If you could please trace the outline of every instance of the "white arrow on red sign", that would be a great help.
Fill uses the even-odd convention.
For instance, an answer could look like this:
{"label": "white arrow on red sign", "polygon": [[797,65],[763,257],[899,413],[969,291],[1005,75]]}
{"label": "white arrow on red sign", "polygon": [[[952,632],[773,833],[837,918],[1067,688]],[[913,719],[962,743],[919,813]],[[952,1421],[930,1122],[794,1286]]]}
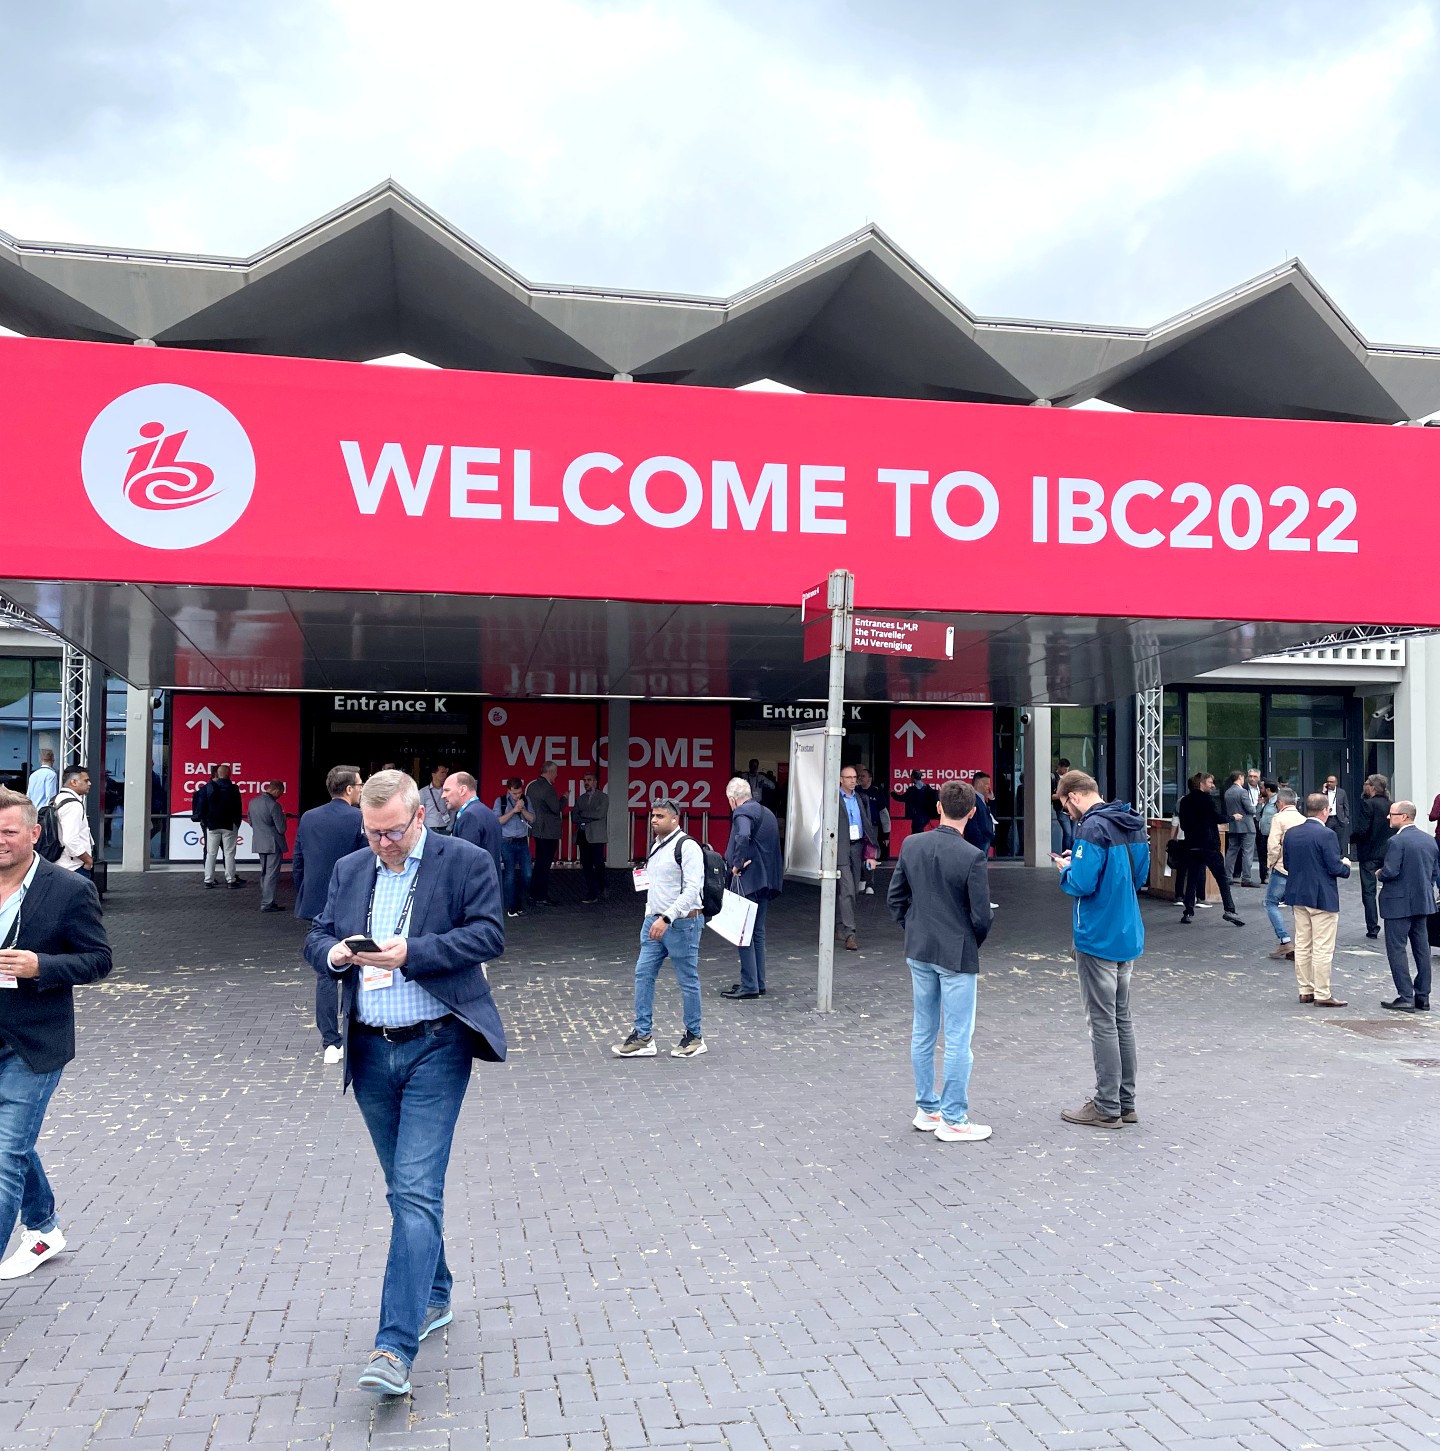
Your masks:
{"label": "white arrow on red sign", "polygon": [[210,745],[210,734],[212,727],[216,729],[224,729],[224,722],[207,706],[203,708],[186,723],[188,728],[200,728],[200,750],[208,750]]}
{"label": "white arrow on red sign", "polygon": [[915,753],[914,749],[915,741],[925,739],[925,733],[912,719],[908,719],[895,733],[895,738],[903,740],[906,746],[906,759],[913,759]]}

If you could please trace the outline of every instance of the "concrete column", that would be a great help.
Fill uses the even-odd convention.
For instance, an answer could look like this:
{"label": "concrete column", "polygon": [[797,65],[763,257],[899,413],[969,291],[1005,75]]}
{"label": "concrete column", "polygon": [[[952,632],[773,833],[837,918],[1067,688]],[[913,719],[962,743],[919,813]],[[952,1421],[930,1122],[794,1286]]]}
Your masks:
{"label": "concrete column", "polygon": [[149,687],[128,685],[126,699],[126,761],[124,799],[123,855],[119,870],[123,872],[143,872],[149,869],[151,826],[151,744],[153,724],[152,693]]}
{"label": "concrete column", "polygon": [[629,787],[628,745],[630,737],[630,699],[611,699],[608,703],[609,762],[605,786],[609,802],[609,811],[607,863],[610,868],[628,871],[632,863],[631,823],[628,805]]}
{"label": "concrete column", "polygon": [[1024,837],[1026,866],[1050,868],[1052,808],[1050,786],[1052,747],[1051,712],[1049,708],[1035,706],[1025,710],[1031,719],[1023,727]]}
{"label": "concrete column", "polygon": [[1392,784],[1392,799],[1411,799],[1420,807],[1422,820],[1440,787],[1440,751],[1431,745],[1433,723],[1440,719],[1440,636],[1411,637],[1406,643],[1407,663],[1395,693],[1395,778]]}

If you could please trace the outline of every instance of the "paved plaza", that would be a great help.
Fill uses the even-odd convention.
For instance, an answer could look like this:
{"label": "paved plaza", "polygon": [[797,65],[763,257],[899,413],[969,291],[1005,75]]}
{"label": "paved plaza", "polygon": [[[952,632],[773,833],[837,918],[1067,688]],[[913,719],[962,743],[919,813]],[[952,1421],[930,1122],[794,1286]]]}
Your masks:
{"label": "paved plaza", "polygon": [[[1384,1014],[1385,958],[1365,941],[1357,888],[1347,883],[1334,988],[1349,1010],[1302,1009],[1254,892],[1242,893],[1243,931],[1207,910],[1187,929],[1170,904],[1146,903],[1149,949],[1136,979],[1141,1123],[1117,1134],[1066,1126],[1058,1113],[1089,1096],[1089,1051],[1068,948],[1068,906],[1050,874],[995,869],[996,928],[984,952],[971,1115],[995,1129],[984,1144],[943,1144],[910,1128],[909,977],[881,898],[862,902],[859,954],[837,953],[836,1012],[814,1013],[816,892],[796,887],[771,912],[770,996],[734,1004],[714,995],[737,978],[733,951],[709,932],[702,950],[707,1056],[618,1062],[609,1049],[626,1031],[640,906],[627,891],[599,909],[568,903],[516,923],[491,980],[513,1044],[508,1065],[478,1065],[451,1161],[446,1231],[456,1282],[455,1322],[421,1347],[411,1398],[384,1403],[351,1387],[374,1330],[389,1211],[358,1112],[320,1057],[296,921],[257,913],[256,889],[205,892],[193,874],[113,879],[106,909],[117,965],[105,986],[80,990],[80,1042],[40,1141],[73,1250],[0,1291],[0,1447],[201,1451],[203,1447],[640,1449],[1133,1448],[1440,1447],[1440,1277],[1435,1200],[1440,1174],[1440,1019]],[[673,976],[661,979],[656,1030],[667,1044],[682,1031]]]}

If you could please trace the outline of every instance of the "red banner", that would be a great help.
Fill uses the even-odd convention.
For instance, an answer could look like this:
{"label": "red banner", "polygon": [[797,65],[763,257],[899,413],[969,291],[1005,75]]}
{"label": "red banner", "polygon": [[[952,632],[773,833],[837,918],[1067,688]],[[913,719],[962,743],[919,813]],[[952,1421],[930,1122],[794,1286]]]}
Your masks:
{"label": "red banner", "polygon": [[[66,529],[31,542],[11,567],[27,577],[260,587],[409,590],[794,606],[803,587],[863,553],[857,596],[868,609],[1211,618],[1227,609],[1287,622],[1330,617],[1337,601],[1363,601],[1367,623],[1440,625],[1440,597],[1422,571],[1393,568],[1395,522],[1417,539],[1440,534],[1440,439],[1435,430],[801,395],[440,371],[32,339],[0,339],[0,481],[10,498],[41,498]],[[1248,583],[1242,598],[1221,585],[1238,567]]]}
{"label": "red banner", "polygon": [[[284,780],[288,788],[278,801],[287,814],[297,813],[300,760],[300,700],[290,695],[176,694],[173,698],[170,859],[195,859],[203,855],[204,844],[199,826],[190,820],[194,790],[209,780],[211,765],[229,764],[245,810],[267,780]],[[242,825],[237,849],[241,856],[252,857],[248,824]]]}
{"label": "red banner", "polygon": [[[912,771],[919,771],[922,783],[936,789],[948,779],[972,780],[976,772],[993,772],[993,712],[989,709],[894,708],[890,711],[890,733],[891,791],[903,791],[912,784]],[[892,797],[892,851],[896,851],[909,830],[901,803]]]}
{"label": "red banner", "polygon": [[557,763],[556,789],[568,809],[581,794],[583,776],[593,772],[603,782],[605,775],[604,712],[589,704],[561,702],[504,702],[485,705],[482,729],[479,796],[489,806],[505,791],[504,781],[517,776],[527,787],[538,778],[548,760]]}

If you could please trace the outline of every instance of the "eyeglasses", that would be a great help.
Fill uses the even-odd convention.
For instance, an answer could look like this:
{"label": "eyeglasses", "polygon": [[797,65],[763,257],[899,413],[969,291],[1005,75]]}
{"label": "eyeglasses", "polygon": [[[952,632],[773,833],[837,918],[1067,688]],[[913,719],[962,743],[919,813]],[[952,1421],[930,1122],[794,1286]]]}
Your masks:
{"label": "eyeglasses", "polygon": [[419,809],[418,805],[405,824],[401,828],[373,831],[367,828],[363,828],[365,837],[372,845],[385,841],[392,843],[399,843],[404,837],[415,820]]}

